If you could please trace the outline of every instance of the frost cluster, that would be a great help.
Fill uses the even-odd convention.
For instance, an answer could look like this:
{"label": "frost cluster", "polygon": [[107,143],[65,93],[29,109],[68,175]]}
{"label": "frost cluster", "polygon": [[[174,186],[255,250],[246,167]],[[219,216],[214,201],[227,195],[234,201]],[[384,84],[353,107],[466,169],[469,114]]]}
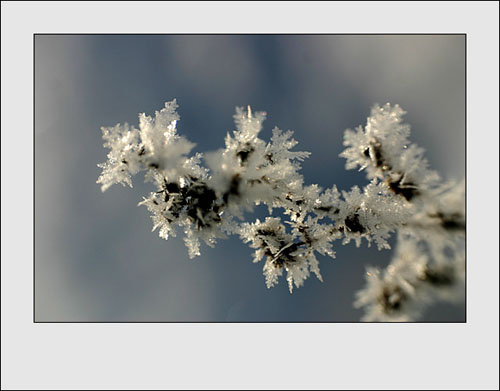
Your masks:
{"label": "frost cluster", "polygon": [[[297,143],[291,131],[284,132],[275,127],[269,143],[259,138],[266,113],[238,107],[234,116],[236,130],[226,135],[225,148],[204,155],[192,152],[195,145],[177,133],[177,105],[174,99],[152,117],[140,114],[138,130],[126,124],[102,129],[105,147],[110,149],[107,162],[98,166],[104,170],[98,180],[103,191],[117,183],[132,187],[132,176],[144,170],[146,181],[152,182],[155,189],[139,203],[147,208],[160,237],[167,239],[182,229],[190,258],[200,255],[200,240],[210,246],[229,235],[237,235],[254,250],[254,262],[262,262],[267,287],[273,287],[284,274],[290,291],[304,283],[311,273],[322,281],[317,254],[335,257],[333,242],[340,239],[343,245],[353,240],[359,247],[364,239],[370,247],[373,241],[379,249],[390,249],[387,239],[397,233],[398,241],[395,258],[386,270],[368,269],[366,289],[358,293],[356,305],[366,308],[365,321],[403,321],[416,319],[425,305],[436,299],[453,300],[463,292],[465,215],[464,182],[441,184],[438,175],[429,169],[422,149],[409,142],[410,127],[402,122],[403,110],[397,105],[374,106],[366,126],[346,131],[342,156],[347,159],[346,169],[358,168],[366,171],[369,182],[364,188],[354,187],[349,191],[338,191],[335,185],[327,189],[305,184],[300,164],[310,153],[293,150]],[[263,221],[247,222],[246,217],[259,204],[267,205],[270,216]]]}

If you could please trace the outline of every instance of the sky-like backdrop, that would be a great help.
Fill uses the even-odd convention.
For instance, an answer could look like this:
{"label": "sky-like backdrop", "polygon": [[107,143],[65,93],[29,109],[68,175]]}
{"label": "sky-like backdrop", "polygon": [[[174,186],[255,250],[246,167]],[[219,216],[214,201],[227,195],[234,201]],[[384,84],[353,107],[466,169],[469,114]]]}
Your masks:
{"label": "sky-like backdrop", "polygon": [[[268,140],[273,127],[292,131],[299,144],[295,149],[312,152],[302,166],[305,183],[347,190],[368,183],[363,173],[345,170],[341,153],[344,129],[364,125],[373,103],[397,103],[407,111],[406,120],[412,127],[411,140],[424,148],[431,167],[445,179],[462,179],[465,174],[465,37],[461,35],[394,36],[350,35],[36,35],[35,42],[35,320],[39,321],[245,321],[293,322],[358,321],[363,312],[353,307],[356,292],[364,286],[366,265],[386,267],[393,252],[349,245],[335,242],[336,259],[319,258],[324,283],[311,277],[291,295],[283,279],[277,287],[266,289],[261,264],[252,264],[252,250],[236,238],[220,241],[214,249],[202,245],[202,255],[190,261],[181,236],[166,241],[151,233],[152,223],[146,208],[136,206],[152,188],[137,175],[133,189],[115,186],[102,194],[96,181],[101,171],[96,164],[106,161],[107,150],[103,148],[100,127],[126,122],[136,126],[139,113],[151,114],[176,97],[181,119],[177,124],[178,132],[197,144],[195,151],[205,152],[223,148],[226,133],[234,130],[233,115],[236,106],[251,105],[252,109],[268,112],[261,138]],[[465,309],[465,304],[437,304],[425,311],[422,321],[464,321]]]}

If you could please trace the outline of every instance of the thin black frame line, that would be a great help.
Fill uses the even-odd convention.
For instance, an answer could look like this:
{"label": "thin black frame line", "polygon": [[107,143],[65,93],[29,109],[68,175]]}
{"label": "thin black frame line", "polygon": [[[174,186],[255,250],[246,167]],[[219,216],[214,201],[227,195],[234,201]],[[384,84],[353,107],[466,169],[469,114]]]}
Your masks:
{"label": "thin black frame line", "polygon": [[[110,324],[123,323],[146,324],[157,323],[174,324],[178,323],[225,324],[253,324],[257,323],[274,324],[291,324],[296,323],[319,324],[327,323],[332,324],[340,323],[341,324],[419,324],[451,323],[454,324],[467,323],[467,216],[468,212],[467,205],[467,131],[468,127],[467,120],[467,33],[393,33],[381,34],[361,33],[349,34],[345,33],[339,34],[334,33],[328,34],[317,33],[295,34],[275,34],[239,34],[217,33],[199,34],[189,33],[177,34],[161,33],[155,34],[133,34],[129,33],[123,34],[103,34],[93,33],[89,34],[69,33],[58,34],[44,33],[34,33],[33,36],[33,139],[33,273],[32,277],[33,281],[33,323],[64,323],[71,324],[75,323]],[[465,84],[464,114],[465,128],[465,149],[465,222],[466,226],[465,239],[465,321],[422,321],[400,322],[372,322],[330,321],[255,321],[251,322],[241,321],[226,321],[222,322],[200,321],[37,321],[35,315],[36,311],[35,278],[36,256],[35,245],[35,166],[35,155],[36,151],[35,144],[35,90],[36,86],[35,77],[35,68],[36,64],[35,57],[35,37],[38,35],[108,35],[112,36],[119,35],[340,35],[344,36],[349,35],[377,35],[417,35],[421,36],[452,35],[463,35],[465,40],[464,43],[464,60],[465,70],[464,74]]]}
{"label": "thin black frame line", "polygon": [[374,36],[453,36],[466,35],[468,34],[463,32],[449,33],[326,33],[299,33],[291,32],[269,33],[109,33],[103,32],[105,33],[32,33],[36,36],[96,36],[163,36],[180,35],[195,36],[218,35],[245,36],[260,36],[258,35],[266,36],[273,35],[296,36]]}
{"label": "thin black frame line", "polygon": [[32,283],[33,295],[33,323],[36,323],[36,318],[35,314],[36,308],[35,304],[36,300],[35,289],[35,278],[36,274],[35,269],[36,265],[35,258],[36,254],[35,247],[35,215],[36,217],[35,208],[35,177],[36,179],[35,170],[36,166],[35,161],[35,114],[35,90],[36,86],[35,77],[35,68],[36,64],[35,57],[35,41],[36,33],[33,36],[33,48],[32,52],[33,58],[33,279]]}
{"label": "thin black frame line", "polygon": [[465,62],[464,66],[465,80],[464,108],[465,142],[464,141],[465,163],[465,222],[465,240],[464,238],[465,246],[465,293],[464,291],[465,299],[465,323],[467,323],[467,274],[467,265],[468,261],[467,250],[467,217],[468,213],[467,202],[467,142],[467,131],[468,127],[467,120],[467,63],[467,33],[464,38],[465,39],[464,46],[464,52]]}
{"label": "thin black frame line", "polygon": [[382,322],[376,322],[372,321],[368,322],[356,321],[358,322],[348,321],[272,321],[226,321],[222,322],[202,321],[37,321],[33,323],[50,324],[54,323],[59,324],[75,324],[73,323],[82,324],[133,324],[351,324],[355,325],[360,324],[433,324],[460,324],[466,322],[448,321],[422,321],[400,322],[390,322],[386,321]]}

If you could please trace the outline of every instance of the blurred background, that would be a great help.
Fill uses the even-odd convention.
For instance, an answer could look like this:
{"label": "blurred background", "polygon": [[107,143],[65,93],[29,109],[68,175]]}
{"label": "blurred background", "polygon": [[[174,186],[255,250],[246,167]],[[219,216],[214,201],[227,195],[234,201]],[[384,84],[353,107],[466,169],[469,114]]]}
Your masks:
{"label": "blurred background", "polygon": [[[311,157],[303,163],[304,182],[347,189],[368,183],[363,173],[344,170],[345,160],[340,158],[344,129],[364,125],[373,103],[399,103],[408,113],[405,120],[413,126],[411,140],[425,148],[430,165],[445,179],[463,179],[465,172],[465,37],[455,35],[401,36],[340,35],[36,35],[35,42],[35,321],[298,322],[358,322],[363,312],[352,307],[356,292],[364,286],[366,265],[385,267],[391,261],[392,251],[334,243],[337,259],[319,258],[324,283],[312,276],[290,296],[285,279],[276,287],[267,290],[262,273],[263,263],[252,264],[252,250],[235,237],[218,243],[214,249],[202,245],[202,255],[190,261],[181,236],[166,241],[151,233],[152,223],[146,208],[136,206],[151,189],[139,174],[132,189],[115,186],[102,194],[96,181],[101,171],[96,164],[106,161],[107,150],[103,148],[100,127],[127,122],[136,126],[138,113],[152,114],[175,97],[179,105],[178,131],[197,144],[196,151],[204,152],[222,148],[226,133],[235,129],[232,118],[236,106],[251,105],[254,111],[261,110],[269,113],[260,137],[267,141],[274,126],[295,132],[299,150],[311,151]],[[465,303],[460,305],[438,304],[425,311],[422,321],[465,321]]]}

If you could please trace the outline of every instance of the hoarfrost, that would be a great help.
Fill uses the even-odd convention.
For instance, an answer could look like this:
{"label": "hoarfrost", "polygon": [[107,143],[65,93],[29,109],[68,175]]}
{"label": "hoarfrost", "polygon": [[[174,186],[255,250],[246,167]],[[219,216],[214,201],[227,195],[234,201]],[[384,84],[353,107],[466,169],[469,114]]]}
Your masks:
{"label": "hoarfrost", "polygon": [[[139,114],[139,130],[125,124],[102,128],[105,147],[109,149],[106,162],[98,166],[104,170],[97,181],[103,192],[116,183],[132,187],[132,177],[142,171],[155,188],[139,205],[145,206],[151,215],[154,230],[164,239],[175,236],[180,227],[190,258],[200,255],[200,240],[209,246],[230,235],[237,235],[254,250],[253,262],[264,261],[263,270],[267,287],[274,287],[284,275],[290,291],[301,286],[312,272],[322,282],[317,254],[334,258],[333,242],[340,239],[343,245],[353,241],[359,248],[364,238],[369,247],[373,241],[379,250],[390,248],[388,240],[393,233],[398,237],[394,259],[385,271],[368,268],[366,287],[358,293],[355,305],[366,309],[365,321],[405,321],[417,319],[423,308],[434,300],[454,300],[463,293],[465,258],[464,244],[465,224],[465,182],[449,182],[442,184],[436,172],[429,169],[422,148],[410,143],[410,126],[403,122],[404,110],[397,105],[374,106],[365,126],[346,130],[344,140],[345,149],[340,155],[346,159],[346,168],[365,170],[369,183],[362,188],[355,186],[349,191],[338,191],[335,185],[325,190],[314,184],[305,186],[300,163],[309,156],[309,152],[295,151],[296,142],[292,132],[274,128],[269,143],[258,137],[267,113],[237,107],[234,117],[236,129],[225,137],[225,148],[205,155],[191,152],[196,145],[176,133],[180,118],[177,112],[177,104],[174,99],[152,117]],[[266,205],[271,215],[276,208],[283,218],[269,216],[262,222],[248,223],[246,215],[262,204]]]}

